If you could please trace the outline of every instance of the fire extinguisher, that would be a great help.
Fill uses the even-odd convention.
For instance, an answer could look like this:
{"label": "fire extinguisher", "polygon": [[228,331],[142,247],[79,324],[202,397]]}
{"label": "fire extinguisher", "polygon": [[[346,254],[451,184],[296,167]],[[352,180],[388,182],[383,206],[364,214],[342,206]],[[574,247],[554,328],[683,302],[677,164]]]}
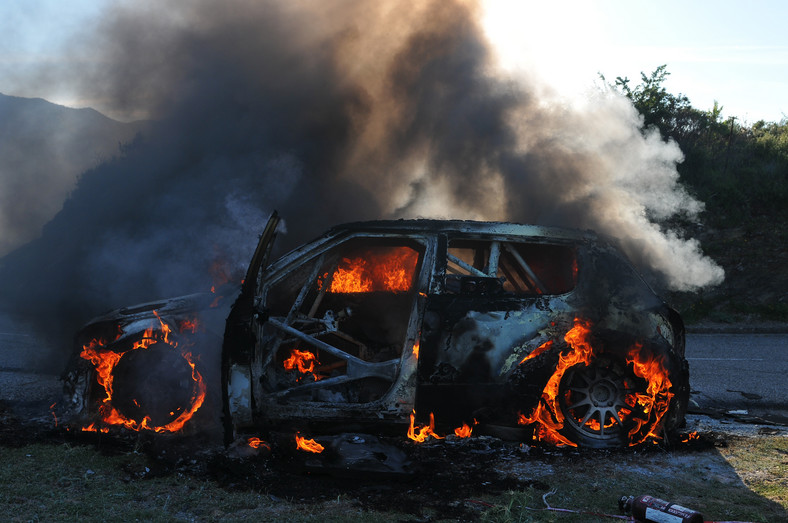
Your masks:
{"label": "fire extinguisher", "polygon": [[644,523],[704,523],[704,518],[700,513],[674,503],[646,495],[637,497],[631,496],[622,496],[619,501],[619,508],[627,514],[631,514],[636,521]]}

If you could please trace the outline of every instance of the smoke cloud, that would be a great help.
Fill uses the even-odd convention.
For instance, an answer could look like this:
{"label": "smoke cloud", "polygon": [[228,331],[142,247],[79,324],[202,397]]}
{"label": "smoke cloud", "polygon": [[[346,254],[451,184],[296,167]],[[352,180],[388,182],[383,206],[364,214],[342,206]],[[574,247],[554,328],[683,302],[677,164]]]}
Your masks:
{"label": "smoke cloud", "polygon": [[690,290],[721,282],[723,270],[702,254],[698,243],[659,224],[672,217],[695,219],[704,207],[681,187],[675,167],[682,154],[674,144],[640,133],[638,115],[628,102],[614,93],[596,92],[581,106],[543,96],[548,90],[535,77],[508,78],[499,71],[479,23],[481,6],[463,0],[282,2],[271,0],[195,0],[188,2],[127,2],[104,13],[97,27],[72,42],[72,53],[86,66],[78,71],[51,69],[29,79],[29,83],[56,81],[87,98],[108,100],[114,113],[146,113],[155,122],[141,138],[125,147],[124,155],[86,172],[59,215],[45,227],[42,238],[6,257],[1,266],[6,294],[33,308],[45,303],[80,316],[128,303],[209,288],[209,266],[219,260],[240,272],[248,261],[267,214],[276,207],[286,221],[285,248],[299,244],[338,222],[367,219],[423,217],[505,220],[593,229],[616,237],[633,261],[672,289]]}

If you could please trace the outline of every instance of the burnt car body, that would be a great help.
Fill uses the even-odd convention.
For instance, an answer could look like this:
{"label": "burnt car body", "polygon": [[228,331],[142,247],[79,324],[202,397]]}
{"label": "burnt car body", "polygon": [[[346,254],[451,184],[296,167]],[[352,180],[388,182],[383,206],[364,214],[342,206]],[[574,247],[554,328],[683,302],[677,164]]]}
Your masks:
{"label": "burnt car body", "polygon": [[[267,264],[278,220],[275,214],[267,225],[240,290],[221,301],[209,293],[113,312],[91,322],[79,333],[73,365],[66,378],[66,396],[78,419],[107,422],[107,410],[116,407],[128,428],[163,428],[191,408],[205,380],[211,402],[212,380],[220,383],[212,399],[221,411],[226,438],[264,430],[396,430],[431,417],[443,431],[465,424],[493,432],[507,429],[521,439],[597,447],[632,445],[662,436],[682,423],[689,396],[688,368],[684,353],[684,326],[678,314],[655,295],[634,268],[613,245],[592,232],[508,223],[425,220],[374,221],[344,224]],[[132,339],[151,338],[154,346],[222,345],[218,378],[204,378],[206,361],[186,366],[162,352],[153,365],[165,365],[167,374],[180,376],[165,394],[164,406],[149,393],[142,407],[131,397],[143,395],[131,365],[121,373],[116,365],[97,379],[98,360],[84,356],[93,339],[93,350],[118,353],[122,362]],[[127,400],[116,400],[118,379],[125,384]],[[144,411],[156,410],[158,419],[145,421]],[[197,316],[201,329],[183,328]],[[186,349],[172,351],[190,363]]]}

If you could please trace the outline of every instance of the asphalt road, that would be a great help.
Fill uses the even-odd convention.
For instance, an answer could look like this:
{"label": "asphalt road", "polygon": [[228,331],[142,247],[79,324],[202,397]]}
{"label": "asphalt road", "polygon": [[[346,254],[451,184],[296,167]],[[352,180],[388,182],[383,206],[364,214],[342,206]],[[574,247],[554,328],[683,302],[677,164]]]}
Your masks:
{"label": "asphalt road", "polygon": [[33,418],[43,418],[49,416],[49,406],[60,399],[61,384],[58,375],[41,369],[57,367],[60,360],[65,366],[66,355],[56,355],[34,326],[23,318],[13,317],[0,312],[0,402],[21,416]]}
{"label": "asphalt road", "polygon": [[687,335],[686,356],[690,364],[691,397],[695,404],[690,410],[715,414],[726,414],[743,419],[760,418],[775,422],[788,423],[788,334],[691,334]]}
{"label": "asphalt road", "polygon": [[[710,334],[688,333],[687,338],[686,356],[690,364],[691,400],[690,412],[738,418],[747,421],[764,420],[788,426],[788,333],[776,334],[742,334],[716,333]],[[21,407],[27,412],[33,412],[45,406],[44,415],[48,415],[48,406],[59,399],[60,384],[56,375],[41,369],[52,367],[60,359],[65,366],[68,354],[58,354],[64,350],[53,350],[36,331],[35,326],[19,318],[12,318],[0,312],[0,401]]]}

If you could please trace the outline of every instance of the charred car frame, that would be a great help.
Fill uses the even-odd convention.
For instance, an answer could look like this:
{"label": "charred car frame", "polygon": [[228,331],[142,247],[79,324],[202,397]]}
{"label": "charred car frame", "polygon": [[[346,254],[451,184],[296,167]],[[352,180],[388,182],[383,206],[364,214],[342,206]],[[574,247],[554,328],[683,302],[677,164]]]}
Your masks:
{"label": "charred car frame", "polygon": [[424,220],[359,222],[341,226],[267,264],[279,218],[274,214],[264,230],[241,288],[200,294],[114,311],[92,321],[78,334],[74,356],[66,374],[66,398],[78,424],[103,431],[116,424],[137,430],[169,432],[208,422],[219,410],[226,439],[267,430],[401,430],[432,418],[436,433],[460,426],[555,444],[603,447],[634,445],[662,437],[682,423],[689,396],[688,368],[684,353],[684,326],[678,314],[658,298],[619,250],[592,232],[508,223]]}

